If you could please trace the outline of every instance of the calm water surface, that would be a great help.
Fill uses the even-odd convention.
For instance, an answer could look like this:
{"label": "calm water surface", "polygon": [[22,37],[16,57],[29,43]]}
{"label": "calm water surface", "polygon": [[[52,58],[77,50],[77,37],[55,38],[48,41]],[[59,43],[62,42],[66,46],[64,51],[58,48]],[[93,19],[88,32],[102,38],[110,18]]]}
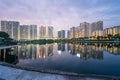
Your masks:
{"label": "calm water surface", "polygon": [[54,43],[52,44],[46,44],[42,45],[38,44],[34,45],[35,44],[23,44],[23,45],[11,48],[4,49],[0,48],[0,61],[3,61],[12,64],[16,65],[23,66],[30,68],[44,69],[57,70],[61,71],[77,73],[82,74],[92,74],[105,75],[120,76],[120,43],[119,43],[115,45],[115,43],[113,44],[107,44],[109,43],[103,44],[99,44],[95,43],[91,45],[84,44],[78,43],[80,44],[70,44],[58,43]]}

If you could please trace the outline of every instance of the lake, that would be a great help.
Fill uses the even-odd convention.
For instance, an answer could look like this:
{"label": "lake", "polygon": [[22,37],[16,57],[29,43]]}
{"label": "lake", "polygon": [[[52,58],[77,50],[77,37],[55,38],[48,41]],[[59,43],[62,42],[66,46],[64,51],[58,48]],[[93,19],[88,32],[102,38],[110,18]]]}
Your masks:
{"label": "lake", "polygon": [[116,76],[120,76],[120,43],[93,43],[89,44],[85,43],[86,44],[80,43],[53,43],[51,44],[24,44],[17,46],[9,48],[5,48],[5,49],[1,47],[0,50],[0,61],[19,66],[22,66],[30,68],[38,69],[42,69],[55,70],[69,72],[81,74],[92,74],[103,75]]}

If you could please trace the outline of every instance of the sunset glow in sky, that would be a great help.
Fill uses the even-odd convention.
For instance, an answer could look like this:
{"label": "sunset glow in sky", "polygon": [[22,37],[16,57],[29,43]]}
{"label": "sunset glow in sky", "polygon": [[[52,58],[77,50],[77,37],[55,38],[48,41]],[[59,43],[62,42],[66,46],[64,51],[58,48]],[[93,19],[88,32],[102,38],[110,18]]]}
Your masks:
{"label": "sunset glow in sky", "polygon": [[9,20],[20,21],[21,24],[36,24],[39,26],[43,25],[48,26],[53,26],[55,30],[66,29],[67,31],[70,27],[75,26],[79,26],[80,22],[84,22],[84,21],[92,23],[90,22],[92,22],[100,20],[104,21],[104,28],[109,27],[120,25],[120,0],[0,0],[0,20]]}

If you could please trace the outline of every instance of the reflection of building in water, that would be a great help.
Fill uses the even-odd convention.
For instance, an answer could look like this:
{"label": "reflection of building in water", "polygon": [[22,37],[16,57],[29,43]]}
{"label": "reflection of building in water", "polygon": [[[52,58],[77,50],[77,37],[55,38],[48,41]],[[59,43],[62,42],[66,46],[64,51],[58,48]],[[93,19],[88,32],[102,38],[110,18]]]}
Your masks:
{"label": "reflection of building in water", "polygon": [[85,45],[75,44],[71,44],[71,53],[72,55],[76,55],[81,58],[81,59],[86,60],[90,58],[97,59],[103,59],[103,48],[100,46],[93,46]]}
{"label": "reflection of building in water", "polygon": [[84,60],[86,60],[90,58],[90,56],[89,47],[85,45],[79,45],[79,48],[81,57],[80,58]]}
{"label": "reflection of building in water", "polygon": [[20,59],[26,59],[26,54],[27,48],[26,50],[26,45],[20,45],[22,46],[18,46],[18,54]]}
{"label": "reflection of building in water", "polygon": [[21,59],[35,59],[36,57],[36,45],[31,44],[29,45],[22,45],[18,47],[19,57]]}
{"label": "reflection of building in water", "polygon": [[65,50],[65,44],[64,43],[60,43],[59,45],[58,43],[58,51],[60,51],[64,52]]}
{"label": "reflection of building in water", "polygon": [[71,44],[71,50],[70,54],[75,55],[76,53],[76,49],[75,44]]}
{"label": "reflection of building in water", "polygon": [[103,49],[102,44],[95,44],[95,46],[92,46],[92,50],[93,49],[96,51],[103,51],[104,47]]}
{"label": "reflection of building in water", "polygon": [[23,45],[19,46],[19,58],[22,59],[28,59],[29,57],[28,58],[29,54],[28,51],[29,47],[28,49],[27,45]]}
{"label": "reflection of building in water", "polygon": [[102,60],[104,56],[103,55],[103,51],[99,50],[98,51],[98,47],[94,49],[92,49],[91,56],[93,59],[97,59]]}
{"label": "reflection of building in water", "polygon": [[112,54],[116,55],[120,55],[120,46],[119,48],[120,44],[120,43],[116,43],[118,42],[114,43],[107,43],[103,46],[104,50],[105,51],[106,51]]}
{"label": "reflection of building in water", "polygon": [[48,56],[53,56],[53,45],[51,44],[52,45],[48,45]]}
{"label": "reflection of building in water", "polygon": [[111,47],[107,47],[107,51],[112,54],[116,55],[120,55],[120,48],[118,47],[113,47],[115,46]]}
{"label": "reflection of building in water", "polygon": [[38,58],[45,58],[47,56],[46,51],[47,46],[45,45],[39,45],[38,48]]}
{"label": "reflection of building in water", "polygon": [[45,45],[37,45],[37,58],[46,58],[48,56],[53,56],[53,44],[47,44]]}
{"label": "reflection of building in water", "polygon": [[30,56],[28,56],[32,59],[36,59],[36,53],[37,51],[36,52],[36,48],[37,50],[36,45],[31,44],[30,47]]}
{"label": "reflection of building in water", "polygon": [[104,56],[103,57],[103,53],[104,47],[100,46],[103,44],[96,44],[93,46],[91,46],[92,48],[91,52],[92,50],[91,55],[91,57],[94,59],[101,59],[102,60]]}
{"label": "reflection of building in water", "polygon": [[14,48],[0,49],[0,61],[3,61],[8,63],[15,64],[18,62],[18,56],[17,47],[14,47]]}
{"label": "reflection of building in water", "polygon": [[70,44],[67,44],[67,50],[70,51],[71,49]]}

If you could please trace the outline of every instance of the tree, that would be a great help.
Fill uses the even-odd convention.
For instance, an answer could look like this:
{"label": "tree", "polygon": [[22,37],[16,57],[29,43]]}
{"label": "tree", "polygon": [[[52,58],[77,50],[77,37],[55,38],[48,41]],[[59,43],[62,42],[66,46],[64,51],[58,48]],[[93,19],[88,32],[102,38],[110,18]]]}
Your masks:
{"label": "tree", "polygon": [[115,34],[114,37],[116,39],[120,39],[120,34]]}
{"label": "tree", "polygon": [[5,32],[0,32],[0,37],[5,38],[3,39],[8,39],[9,37],[9,35]]}
{"label": "tree", "polygon": [[13,41],[14,40],[10,38],[8,33],[4,32],[0,32],[0,37],[4,39],[4,41],[3,42],[7,44],[8,43]]}
{"label": "tree", "polygon": [[114,37],[120,37],[120,34],[115,34]]}
{"label": "tree", "polygon": [[113,35],[109,34],[108,35],[109,40],[111,40],[113,37]]}

